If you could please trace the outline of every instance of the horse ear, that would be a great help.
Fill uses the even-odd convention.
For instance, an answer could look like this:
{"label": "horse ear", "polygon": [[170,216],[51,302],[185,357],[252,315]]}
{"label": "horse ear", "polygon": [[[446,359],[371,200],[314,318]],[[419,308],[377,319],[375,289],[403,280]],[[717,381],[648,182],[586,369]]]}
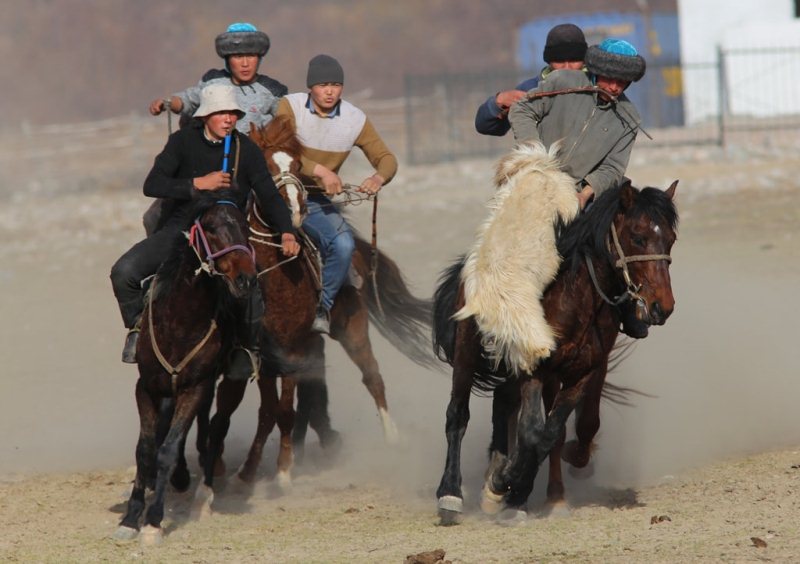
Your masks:
{"label": "horse ear", "polygon": [[634,201],[636,197],[637,189],[632,186],[630,179],[624,177],[623,182],[621,188],[620,199],[622,206],[622,208],[626,210],[633,206]]}
{"label": "horse ear", "polygon": [[674,199],[676,188],[678,184],[678,180],[675,180],[666,191],[666,194],[671,198],[669,199]]}

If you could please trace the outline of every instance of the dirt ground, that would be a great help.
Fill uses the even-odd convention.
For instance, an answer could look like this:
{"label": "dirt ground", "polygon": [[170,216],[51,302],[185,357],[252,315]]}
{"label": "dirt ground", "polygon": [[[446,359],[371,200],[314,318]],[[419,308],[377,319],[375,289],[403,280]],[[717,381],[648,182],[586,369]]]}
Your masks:
{"label": "dirt ground", "polygon": [[[32,172],[0,187],[8,202],[0,211],[0,360],[0,561],[35,562],[403,562],[407,555],[442,548],[448,560],[461,563],[576,561],[580,562],[791,561],[800,553],[800,415],[798,411],[800,351],[795,342],[800,266],[800,161],[789,154],[771,158],[755,151],[707,149],[684,153],[666,151],[637,154],[628,172],[637,185],[666,186],[677,177],[681,227],[671,272],[678,307],[666,325],[652,331],[611,378],[616,384],[633,386],[653,397],[636,397],[634,408],[605,404],[591,478],[567,480],[568,517],[545,517],[541,474],[531,500],[528,520],[510,527],[483,516],[477,506],[488,443],[489,401],[475,397],[463,456],[466,515],[461,526],[438,527],[434,492],[444,463],[444,413],[449,394],[449,375],[416,367],[376,335],[373,340],[387,386],[391,411],[405,440],[398,448],[384,445],[377,414],[354,369],[335,342],[327,343],[332,422],[344,437],[344,449],[336,461],[327,460],[310,434],[305,464],[295,469],[293,491],[279,496],[272,483],[276,441],[271,437],[257,483],[246,491],[234,479],[221,483],[211,519],[193,522],[187,515],[192,495],[169,492],[164,544],[154,548],[110,540],[124,509],[138,428],[133,392],[137,370],[118,361],[124,335],[107,276],[112,261],[142,236],[139,218],[147,203],[138,186],[155,149],[121,172],[60,176],[56,168]],[[400,265],[418,295],[431,295],[438,273],[469,244],[490,193],[491,160],[474,160],[424,167],[405,166],[381,198],[379,243]],[[255,428],[256,394],[251,389],[233,422],[225,456],[232,471],[242,461]],[[352,221],[368,233],[370,211],[365,207],[350,210]],[[365,166],[357,161],[343,175],[348,182],[360,182]],[[199,469],[192,453],[193,484]]]}

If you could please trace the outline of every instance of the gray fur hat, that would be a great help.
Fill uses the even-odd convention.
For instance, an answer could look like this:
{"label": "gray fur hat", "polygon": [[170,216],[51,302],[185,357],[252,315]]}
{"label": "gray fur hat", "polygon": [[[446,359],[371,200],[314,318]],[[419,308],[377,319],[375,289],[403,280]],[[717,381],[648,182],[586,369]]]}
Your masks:
{"label": "gray fur hat", "polygon": [[585,63],[589,72],[597,76],[603,76],[631,82],[639,81],[644,75],[646,70],[646,61],[629,42],[618,39],[607,39],[598,45],[590,46],[586,52]]}
{"label": "gray fur hat", "polygon": [[265,56],[270,47],[270,41],[268,36],[262,31],[258,31],[256,27],[248,23],[234,23],[229,26],[225,32],[217,36],[215,40],[215,46],[217,54],[222,58],[232,55],[241,54],[256,54],[260,57]]}
{"label": "gray fur hat", "polygon": [[309,61],[307,76],[307,87],[310,88],[316,84],[331,83],[336,83],[343,84],[344,75],[342,65],[334,58],[325,54],[318,54]]}

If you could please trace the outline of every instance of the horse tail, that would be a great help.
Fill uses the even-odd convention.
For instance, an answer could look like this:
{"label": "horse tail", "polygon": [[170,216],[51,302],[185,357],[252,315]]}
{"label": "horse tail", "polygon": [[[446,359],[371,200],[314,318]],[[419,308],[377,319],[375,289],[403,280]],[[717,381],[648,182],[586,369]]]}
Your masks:
{"label": "horse tail", "polygon": [[397,264],[382,252],[376,249],[376,262],[373,272],[369,265],[372,259],[372,246],[357,234],[355,234],[356,253],[363,259],[356,262],[359,274],[365,279],[362,294],[366,301],[370,320],[384,337],[399,351],[411,360],[424,367],[433,367],[437,364],[429,349],[429,336],[432,320],[432,300],[416,298],[410,291]]}
{"label": "horse tail", "polygon": [[460,284],[460,276],[466,258],[462,255],[441,274],[438,285],[434,294],[433,313],[433,342],[434,354],[442,361],[452,365],[454,357],[456,326],[457,322],[453,318],[456,308]]}
{"label": "horse tail", "polygon": [[[601,392],[601,398],[618,405],[629,407],[636,405],[631,401],[630,396],[636,396],[654,398],[655,396],[634,388],[616,385],[606,381]],[[609,357],[607,374],[609,374],[618,368],[620,364],[631,355],[637,341],[630,339],[624,339],[615,344]]]}

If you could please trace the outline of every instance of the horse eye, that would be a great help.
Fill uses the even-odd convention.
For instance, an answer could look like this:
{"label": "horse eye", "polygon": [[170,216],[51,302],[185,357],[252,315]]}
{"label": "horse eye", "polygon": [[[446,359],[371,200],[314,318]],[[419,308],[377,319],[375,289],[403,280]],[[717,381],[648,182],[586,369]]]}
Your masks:
{"label": "horse eye", "polygon": [[633,236],[632,237],[632,242],[636,245],[642,247],[646,246],[645,245],[645,240],[644,238],[640,236],[635,235]]}

